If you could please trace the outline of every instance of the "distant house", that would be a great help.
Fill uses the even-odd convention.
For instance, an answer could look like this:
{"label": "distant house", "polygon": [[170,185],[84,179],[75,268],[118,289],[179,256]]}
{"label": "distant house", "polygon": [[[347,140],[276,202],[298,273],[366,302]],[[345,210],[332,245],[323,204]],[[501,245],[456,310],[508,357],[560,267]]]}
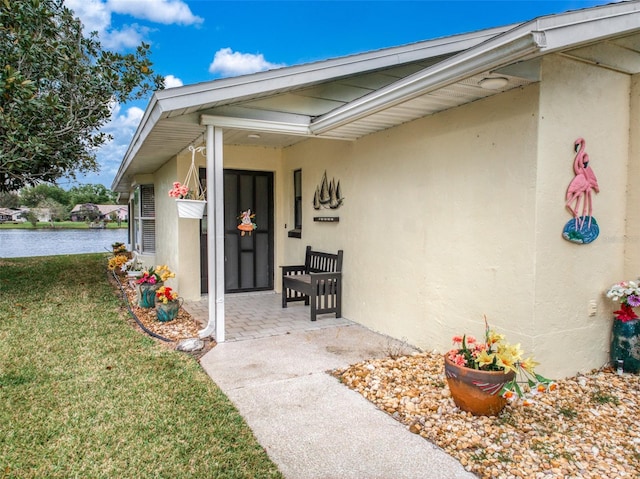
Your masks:
{"label": "distant house", "polygon": [[5,222],[23,222],[27,220],[22,217],[23,210],[10,208],[0,208],[0,223]]}
{"label": "distant house", "polygon": [[[603,294],[613,283],[637,277],[640,267],[640,208],[640,104],[640,1],[629,1],[537,18],[528,22],[247,75],[157,91],[151,99],[111,187],[130,205],[132,249],[148,264],[167,264],[176,272],[175,285],[185,299],[200,298],[201,291],[209,289],[209,325],[199,333],[224,341],[224,294],[282,288],[280,265],[301,264],[307,244],[321,251],[343,250],[343,317],[427,350],[447,351],[455,334],[483,335],[485,313],[491,324],[541,362],[540,373],[556,378],[603,366],[608,358],[614,304]],[[597,218],[601,237],[586,245],[564,240],[562,228],[575,222],[566,205],[568,187],[582,170],[573,166],[578,138],[585,138],[590,167],[597,174],[599,193],[593,192],[593,216]],[[206,146],[206,154],[194,157],[207,186],[207,215],[202,221],[178,218],[175,200],[167,195],[174,181],[183,182],[193,160],[188,146]],[[313,199],[325,189],[325,177],[343,201],[326,210]],[[251,235],[239,234],[237,216],[250,209],[257,228]]]}
{"label": "distant house", "polygon": [[51,220],[51,212],[49,208],[24,208],[24,211],[28,212],[28,211],[32,212],[36,215],[38,222],[50,222]]}
{"label": "distant house", "polygon": [[119,205],[98,205],[90,203],[78,204],[71,210],[70,216],[72,221],[84,221],[88,218],[94,220],[112,220],[128,221],[128,210],[127,206]]}

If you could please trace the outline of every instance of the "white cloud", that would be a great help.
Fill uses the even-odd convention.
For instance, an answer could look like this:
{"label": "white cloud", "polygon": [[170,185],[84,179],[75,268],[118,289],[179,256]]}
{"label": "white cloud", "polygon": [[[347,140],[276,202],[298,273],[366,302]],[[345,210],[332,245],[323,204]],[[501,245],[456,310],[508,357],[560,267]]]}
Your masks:
{"label": "white cloud", "polygon": [[187,4],[180,0],[65,0],[65,5],[72,10],[83,23],[85,36],[94,31],[98,32],[100,41],[105,48],[116,50],[135,47],[143,41],[150,28],[136,24],[126,25],[119,29],[112,28],[112,13],[125,14],[141,20],[145,20],[165,24],[179,24],[186,25],[203,23],[203,19],[192,14]]}
{"label": "white cloud", "polygon": [[251,54],[247,53],[233,52],[231,48],[222,48],[216,52],[213,61],[209,67],[209,73],[219,74],[223,76],[234,76],[252,73],[278,68],[285,66],[284,64],[276,64],[266,61],[262,54]]}
{"label": "white cloud", "polygon": [[164,77],[165,88],[167,89],[170,88],[183,86],[183,84],[182,80],[178,78],[173,75],[168,75]]}
{"label": "white cloud", "polygon": [[140,19],[144,19],[163,24],[179,24],[184,25],[199,24],[205,21],[200,17],[193,15],[188,5],[181,0],[107,0],[107,4],[110,10],[116,13],[123,14],[128,14]]}
{"label": "white cloud", "polygon": [[103,127],[102,131],[111,135],[114,138],[96,151],[96,157],[100,167],[100,172],[97,174],[91,174],[84,176],[84,182],[91,183],[102,183],[109,189],[133,136],[145,112],[140,107],[129,107],[123,111],[122,106],[114,101],[112,108],[112,117],[108,124]]}
{"label": "white cloud", "polygon": [[111,25],[111,12],[101,0],[65,0],[65,4],[69,9],[73,10],[75,14],[82,22],[84,26],[85,34],[95,31],[102,33]]}

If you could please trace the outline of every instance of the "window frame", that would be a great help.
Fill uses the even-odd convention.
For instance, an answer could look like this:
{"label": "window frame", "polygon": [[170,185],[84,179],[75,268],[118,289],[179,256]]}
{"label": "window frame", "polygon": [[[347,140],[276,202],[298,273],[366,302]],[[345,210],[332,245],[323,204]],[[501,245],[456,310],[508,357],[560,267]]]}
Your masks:
{"label": "window frame", "polygon": [[293,205],[294,229],[288,232],[288,237],[301,238],[302,234],[302,198],[303,200],[302,191],[302,169],[300,168],[293,171]]}
{"label": "window frame", "polygon": [[132,204],[132,210],[134,214],[132,225],[132,235],[133,243],[132,247],[137,253],[144,254],[156,254],[155,207],[155,193],[153,184],[143,184],[135,188]]}

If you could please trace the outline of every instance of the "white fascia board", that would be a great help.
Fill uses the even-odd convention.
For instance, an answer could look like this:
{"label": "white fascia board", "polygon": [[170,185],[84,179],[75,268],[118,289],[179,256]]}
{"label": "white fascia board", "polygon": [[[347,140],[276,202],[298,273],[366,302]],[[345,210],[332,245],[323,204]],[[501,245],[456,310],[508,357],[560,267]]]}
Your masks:
{"label": "white fascia board", "polygon": [[527,57],[536,52],[544,45],[544,35],[538,32],[530,32],[514,39],[508,38],[497,45],[490,41],[455,56],[343,106],[318,118],[311,123],[310,130],[315,134],[321,134],[348,123],[373,114],[434,90],[447,86],[470,76],[502,66]]}
{"label": "white fascia board", "polygon": [[308,124],[270,121],[246,118],[242,118],[210,115],[201,115],[201,125],[206,126],[210,125],[218,127],[245,130],[252,131],[295,135],[300,136],[312,136]]}
{"label": "white fascia board", "polygon": [[[544,54],[556,52],[571,48],[576,48],[596,42],[633,33],[640,31],[640,10],[609,16],[604,18],[592,19],[580,22],[550,27],[544,26],[545,21],[540,21],[539,29],[545,32],[547,44],[540,52]],[[640,7],[636,2],[634,6]]]}

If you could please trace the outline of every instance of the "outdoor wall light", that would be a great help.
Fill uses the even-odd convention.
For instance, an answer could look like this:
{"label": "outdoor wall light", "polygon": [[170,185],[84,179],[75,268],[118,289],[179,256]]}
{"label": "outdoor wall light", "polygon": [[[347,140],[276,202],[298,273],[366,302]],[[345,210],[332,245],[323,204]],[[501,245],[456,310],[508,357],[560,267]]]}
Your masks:
{"label": "outdoor wall light", "polygon": [[490,77],[482,79],[479,83],[479,87],[490,90],[498,90],[504,87],[508,84],[508,79],[503,77]]}
{"label": "outdoor wall light", "polygon": [[252,133],[247,135],[247,138],[252,139],[257,139],[261,138],[260,134]]}

